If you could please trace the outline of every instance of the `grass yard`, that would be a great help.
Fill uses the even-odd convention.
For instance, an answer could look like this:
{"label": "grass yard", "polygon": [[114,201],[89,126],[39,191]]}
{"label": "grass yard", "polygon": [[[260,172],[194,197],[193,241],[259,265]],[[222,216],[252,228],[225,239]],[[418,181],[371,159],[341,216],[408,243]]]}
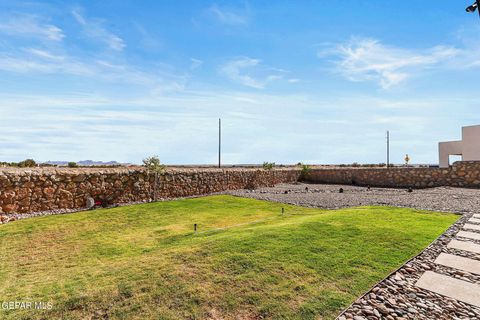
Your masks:
{"label": "grass yard", "polygon": [[[0,302],[17,301],[52,302],[52,310],[0,310],[0,319],[289,319],[332,319],[362,293],[420,251],[458,219],[456,215],[386,207],[365,207],[337,210],[320,210],[228,196],[213,196],[201,198],[163,202],[28,219],[0,226]],[[193,223],[199,224],[199,233],[193,234]],[[222,230],[204,231],[231,226]],[[285,215],[279,214],[284,206]]]}

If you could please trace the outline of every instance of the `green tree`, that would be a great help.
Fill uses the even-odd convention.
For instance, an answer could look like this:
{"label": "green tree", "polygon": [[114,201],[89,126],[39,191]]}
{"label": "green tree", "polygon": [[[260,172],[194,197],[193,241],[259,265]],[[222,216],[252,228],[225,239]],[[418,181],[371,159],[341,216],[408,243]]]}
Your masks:
{"label": "green tree", "polygon": [[263,169],[267,170],[271,170],[275,167],[275,163],[273,162],[264,162],[262,166],[263,166]]}
{"label": "green tree", "polygon": [[143,159],[143,164],[146,169],[150,172],[163,174],[165,171],[165,166],[161,164],[160,159],[157,157],[159,156],[153,156]]}
{"label": "green tree", "polygon": [[308,173],[310,172],[311,168],[309,165],[303,164],[301,165],[302,169],[300,175],[300,179],[305,179]]}
{"label": "green tree", "polygon": [[153,201],[156,201],[157,197],[157,186],[159,182],[158,179],[159,175],[163,175],[165,172],[165,166],[161,164],[160,159],[156,156],[153,156],[143,159],[143,164],[146,169],[149,176],[152,172],[154,175],[154,179],[153,188],[151,189]]}
{"label": "green tree", "polygon": [[36,166],[36,162],[32,159],[28,159],[24,160],[18,163],[18,166],[23,168],[24,167],[34,167]]}

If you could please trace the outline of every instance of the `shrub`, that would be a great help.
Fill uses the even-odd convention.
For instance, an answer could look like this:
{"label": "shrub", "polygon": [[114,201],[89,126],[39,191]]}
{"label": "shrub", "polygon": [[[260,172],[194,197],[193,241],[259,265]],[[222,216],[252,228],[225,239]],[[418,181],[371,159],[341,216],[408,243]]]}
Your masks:
{"label": "shrub", "polygon": [[163,174],[165,171],[165,166],[161,164],[160,159],[159,160],[158,156],[152,156],[144,159],[143,160],[143,164],[146,169],[150,172],[159,173]]}
{"label": "shrub", "polygon": [[274,168],[275,167],[275,163],[273,162],[269,163],[271,162],[264,162],[263,165],[263,169],[268,170],[270,170]]}
{"label": "shrub", "polygon": [[302,169],[300,175],[300,179],[304,179],[308,173],[311,169],[312,168],[308,165],[304,164],[302,164]]}
{"label": "shrub", "polygon": [[75,162],[69,162],[68,165],[68,167],[73,168],[79,167],[77,166],[79,165]]}
{"label": "shrub", "polygon": [[36,162],[32,159],[27,159],[18,163],[18,167],[34,167],[36,166]]}

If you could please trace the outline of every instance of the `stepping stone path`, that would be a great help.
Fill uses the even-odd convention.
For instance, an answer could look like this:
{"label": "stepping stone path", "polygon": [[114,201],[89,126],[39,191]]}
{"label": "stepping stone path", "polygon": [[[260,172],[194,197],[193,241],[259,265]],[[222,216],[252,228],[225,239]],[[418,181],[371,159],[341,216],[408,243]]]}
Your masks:
{"label": "stepping stone path", "polygon": [[442,265],[449,267],[470,272],[476,274],[480,274],[480,261],[451,254],[441,253],[434,262]]}
{"label": "stepping stone path", "polygon": [[452,319],[463,319],[480,320],[480,214],[469,213],[464,215],[441,236],[421,253],[378,284],[339,315],[338,320],[355,320],[384,319],[395,320],[420,319],[424,320],[437,319],[443,320]]}
{"label": "stepping stone path", "polygon": [[480,218],[472,218],[468,220],[470,221],[468,222],[475,223],[480,223]]}
{"label": "stepping stone path", "polygon": [[476,240],[480,240],[480,233],[473,232],[467,231],[461,231],[458,233],[458,237],[461,237]]}
{"label": "stepping stone path", "polygon": [[436,292],[443,295],[447,296],[478,306],[480,303],[480,286],[474,284],[437,273],[429,271],[427,271],[419,280],[416,285],[422,288]]}
{"label": "stepping stone path", "polygon": [[464,225],[463,228],[463,229],[478,230],[476,231],[480,230],[480,225],[474,224],[470,224],[468,223]]}
{"label": "stepping stone path", "polygon": [[473,243],[474,242],[465,241],[451,240],[447,247],[460,250],[467,251],[475,253],[480,254],[480,245]]}
{"label": "stepping stone path", "polygon": [[[421,277],[416,284],[418,287],[468,303],[480,308],[480,285],[478,284],[458,279],[438,273],[427,271]],[[463,225],[463,229],[476,230],[473,232],[469,231],[459,231],[456,237],[463,238],[467,238],[467,241],[460,241],[453,238],[447,246],[447,247],[478,254],[480,251],[480,245],[475,244],[474,240],[480,240],[480,233],[476,231],[480,231],[480,214],[475,214]],[[473,274],[480,275],[480,261],[453,254],[442,253],[436,258],[435,263],[441,265],[454,269],[459,270],[460,273],[464,272],[468,272]]]}

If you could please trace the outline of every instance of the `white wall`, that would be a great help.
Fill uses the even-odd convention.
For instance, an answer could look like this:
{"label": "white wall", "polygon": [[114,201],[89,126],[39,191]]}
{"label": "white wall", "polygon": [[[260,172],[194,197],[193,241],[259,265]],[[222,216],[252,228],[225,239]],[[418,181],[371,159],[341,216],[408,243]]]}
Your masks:
{"label": "white wall", "polygon": [[439,161],[440,167],[444,168],[449,166],[449,155],[462,155],[462,161],[476,161],[480,160],[480,124],[475,126],[468,126],[462,128],[462,141],[439,142]]}
{"label": "white wall", "polygon": [[475,126],[462,127],[463,154],[463,161],[467,161],[480,160],[480,125]]}

